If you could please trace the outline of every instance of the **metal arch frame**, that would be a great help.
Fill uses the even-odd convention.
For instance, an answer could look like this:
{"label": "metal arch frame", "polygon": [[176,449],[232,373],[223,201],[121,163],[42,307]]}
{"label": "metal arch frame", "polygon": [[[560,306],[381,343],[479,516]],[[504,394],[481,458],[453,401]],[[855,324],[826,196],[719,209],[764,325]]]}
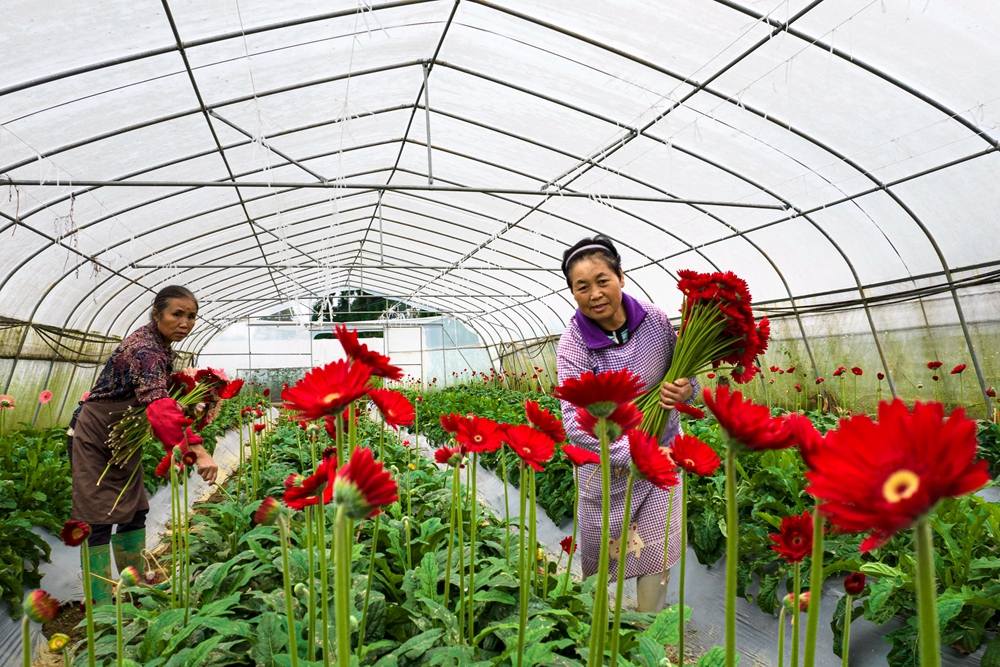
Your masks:
{"label": "metal arch frame", "polygon": [[957,295],[956,294],[956,296],[957,296]]}

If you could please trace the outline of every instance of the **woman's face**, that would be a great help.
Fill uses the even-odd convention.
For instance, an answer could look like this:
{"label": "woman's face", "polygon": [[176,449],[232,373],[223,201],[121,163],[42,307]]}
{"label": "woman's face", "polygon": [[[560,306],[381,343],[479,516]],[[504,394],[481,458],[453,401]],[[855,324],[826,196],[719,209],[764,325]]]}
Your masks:
{"label": "woman's face", "polygon": [[569,276],[572,293],[581,312],[593,320],[605,330],[612,331],[623,325],[627,319],[622,305],[622,289],[624,285],[624,278],[622,274],[617,274],[607,263],[597,256],[588,256],[578,261],[570,267]]}
{"label": "woman's face", "polygon": [[154,319],[161,334],[169,342],[178,342],[187,336],[194,327],[197,311],[197,305],[191,299],[181,298],[170,298],[168,307],[161,313],[154,314]]}

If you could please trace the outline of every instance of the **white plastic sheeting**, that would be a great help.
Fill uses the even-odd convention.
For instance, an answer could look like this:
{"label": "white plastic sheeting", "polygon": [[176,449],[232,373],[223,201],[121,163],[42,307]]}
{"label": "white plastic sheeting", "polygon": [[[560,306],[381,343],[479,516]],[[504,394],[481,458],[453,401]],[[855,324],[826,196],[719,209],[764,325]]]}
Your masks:
{"label": "white plastic sheeting", "polygon": [[[110,0],[99,5],[8,0],[0,43],[0,315],[122,336],[142,320],[153,291],[168,283],[185,283],[199,294],[206,323],[187,345],[196,351],[232,321],[297,299],[310,300],[343,287],[377,292],[463,319],[490,345],[560,332],[573,307],[558,268],[562,251],[582,236],[604,231],[620,243],[631,291],[673,310],[680,301],[672,282],[678,268],[732,269],[749,280],[755,297],[795,315],[799,306],[853,298],[874,346],[888,326],[871,312],[871,290],[904,291],[921,284],[944,287],[944,315],[969,355],[975,347],[975,320],[963,322],[962,295],[952,276],[989,272],[1000,262],[998,121],[1000,117],[1000,5],[982,0],[674,0],[670,2],[481,0],[297,1],[229,0]],[[972,359],[983,388],[998,368]],[[808,337],[805,326],[792,319],[789,335]]]}

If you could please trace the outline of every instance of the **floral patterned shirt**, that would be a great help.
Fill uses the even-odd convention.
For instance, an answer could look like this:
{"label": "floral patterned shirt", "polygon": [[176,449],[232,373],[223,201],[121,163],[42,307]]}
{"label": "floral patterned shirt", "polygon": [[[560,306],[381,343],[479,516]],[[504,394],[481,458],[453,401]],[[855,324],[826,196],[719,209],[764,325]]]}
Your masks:
{"label": "floral patterned shirt", "polygon": [[175,355],[153,321],[131,333],[122,341],[110,357],[87,398],[87,402],[109,402],[122,401],[135,396],[140,404],[147,405],[158,399],[168,397],[167,386]]}

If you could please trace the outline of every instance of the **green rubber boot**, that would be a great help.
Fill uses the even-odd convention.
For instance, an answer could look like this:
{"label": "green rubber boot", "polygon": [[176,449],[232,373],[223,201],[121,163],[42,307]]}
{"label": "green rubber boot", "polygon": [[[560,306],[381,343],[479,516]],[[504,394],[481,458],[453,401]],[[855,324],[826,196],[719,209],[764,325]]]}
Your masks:
{"label": "green rubber boot", "polygon": [[116,564],[119,572],[130,566],[135,567],[141,578],[144,572],[144,559],[141,553],[146,547],[146,531],[144,528],[123,533],[117,533],[112,536],[112,542]]}
{"label": "green rubber boot", "polygon": [[111,579],[111,554],[110,545],[88,546],[89,556],[89,567],[92,575],[98,575],[91,577],[91,589],[90,594],[95,608],[104,605],[112,604],[111,584],[98,578]]}

